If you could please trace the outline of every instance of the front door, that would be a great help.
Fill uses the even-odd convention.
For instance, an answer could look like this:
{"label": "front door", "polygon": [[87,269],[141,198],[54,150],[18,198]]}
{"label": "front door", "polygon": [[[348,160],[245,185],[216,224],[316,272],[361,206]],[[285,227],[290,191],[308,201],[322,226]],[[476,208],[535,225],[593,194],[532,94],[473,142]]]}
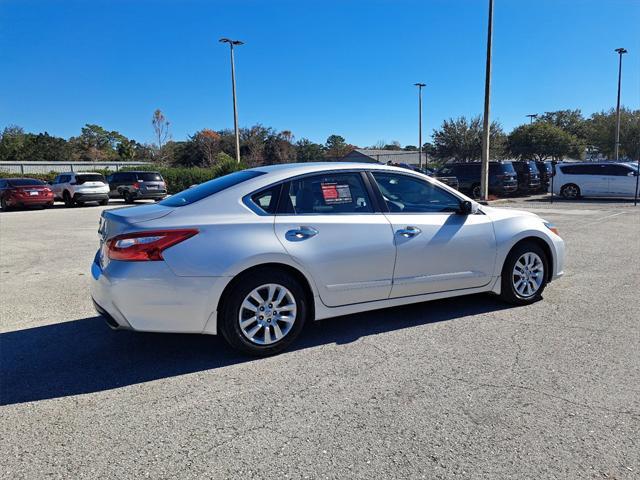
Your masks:
{"label": "front door", "polygon": [[392,229],[386,217],[374,209],[361,172],[328,172],[294,179],[286,184],[281,201],[280,211],[275,220],[275,233],[290,256],[312,275],[323,303],[329,307],[386,299],[390,295],[395,257],[395,249]]}
{"label": "front door", "polygon": [[391,297],[400,297],[481,287],[489,284],[492,279],[496,257],[496,244],[493,226],[489,217],[481,213],[466,215],[458,214],[460,202],[457,197],[436,185],[415,176],[384,172],[371,172],[389,209],[387,216],[392,224],[397,254]]}
{"label": "front door", "polygon": [[624,165],[608,164],[603,166],[608,180],[608,192],[613,196],[631,197],[635,195],[636,179],[635,175],[633,175],[634,170],[631,168]]}

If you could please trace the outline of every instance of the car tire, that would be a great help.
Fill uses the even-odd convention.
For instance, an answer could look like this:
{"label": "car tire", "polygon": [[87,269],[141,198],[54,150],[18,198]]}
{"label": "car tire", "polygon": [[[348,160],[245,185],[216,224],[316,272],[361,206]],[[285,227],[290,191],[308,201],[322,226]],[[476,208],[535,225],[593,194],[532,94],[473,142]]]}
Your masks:
{"label": "car tire", "polygon": [[500,297],[508,303],[516,305],[527,305],[540,300],[547,283],[547,275],[550,263],[544,250],[537,244],[531,241],[525,241],[515,246],[508,255],[503,266],[501,277],[501,290]]}
{"label": "car tire", "polygon": [[125,203],[129,204],[133,204],[134,203],[134,199],[132,195],[128,192],[126,190],[123,194],[123,196]]}
{"label": "car tire", "polygon": [[10,208],[8,204],[7,203],[5,198],[1,198],[0,201],[0,207],[1,211],[6,212],[10,210]]}
{"label": "car tire", "polygon": [[480,184],[473,184],[471,187],[471,197],[476,200],[481,198],[481,189]]}
{"label": "car tire", "polygon": [[68,191],[65,191],[63,194],[63,199],[65,206],[65,207],[69,208],[74,206],[75,204],[75,202]]}
{"label": "car tire", "polygon": [[104,200],[99,201],[99,205],[104,206],[108,205],[109,201],[108,199]]}
{"label": "car tire", "polygon": [[581,194],[580,188],[574,184],[566,184],[561,187],[560,194],[563,198],[568,200],[572,200],[580,198]]}
{"label": "car tire", "polygon": [[[234,348],[252,356],[268,356],[282,352],[297,338],[304,326],[309,310],[307,296],[299,281],[280,269],[267,268],[262,270],[252,271],[250,275],[244,275],[236,280],[230,292],[226,297],[219,311],[219,323],[221,332],[226,341]],[[274,303],[280,299],[279,304]]]}

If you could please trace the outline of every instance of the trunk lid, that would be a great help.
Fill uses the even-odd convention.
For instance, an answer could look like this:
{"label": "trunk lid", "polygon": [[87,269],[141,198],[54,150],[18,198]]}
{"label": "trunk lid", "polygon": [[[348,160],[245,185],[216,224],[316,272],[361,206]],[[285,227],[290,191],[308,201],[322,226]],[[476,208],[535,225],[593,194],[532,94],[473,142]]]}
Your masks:
{"label": "trunk lid", "polygon": [[158,219],[168,215],[175,209],[172,207],[168,207],[158,204],[151,204],[132,207],[125,207],[107,210],[104,210],[101,215],[99,228],[98,232],[102,241],[128,231],[139,229],[146,222]]}

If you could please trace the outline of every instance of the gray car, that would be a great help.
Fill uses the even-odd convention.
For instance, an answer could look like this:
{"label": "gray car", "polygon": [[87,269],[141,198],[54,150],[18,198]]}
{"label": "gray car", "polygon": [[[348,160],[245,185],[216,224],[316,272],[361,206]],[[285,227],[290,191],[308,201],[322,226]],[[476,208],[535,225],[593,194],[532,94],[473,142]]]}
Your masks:
{"label": "gray car", "polygon": [[358,163],[320,163],[267,166],[236,172],[193,187],[155,204],[103,211],[99,230],[100,246],[92,266],[92,297],[97,310],[113,328],[146,331],[222,334],[231,345],[249,354],[266,355],[282,351],[295,339],[307,321],[442,298],[485,292],[495,293],[512,304],[527,304],[539,300],[546,285],[563,274],[564,243],[553,226],[533,213],[482,206],[431,177],[402,168]]}
{"label": "gray car", "polygon": [[157,172],[141,171],[128,171],[124,172],[117,172],[108,176],[107,180],[109,184],[109,198],[123,198],[126,203],[132,203],[136,200],[150,199],[159,200],[165,198],[167,194],[166,183],[161,174]]}

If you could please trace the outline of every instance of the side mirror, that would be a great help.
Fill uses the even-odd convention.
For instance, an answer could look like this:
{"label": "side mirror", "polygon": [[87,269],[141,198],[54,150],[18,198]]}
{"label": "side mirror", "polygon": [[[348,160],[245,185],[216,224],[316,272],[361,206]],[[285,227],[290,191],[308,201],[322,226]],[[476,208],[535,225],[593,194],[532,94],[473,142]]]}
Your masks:
{"label": "side mirror", "polygon": [[468,201],[462,201],[460,204],[459,213],[462,215],[469,215],[474,213],[474,210],[472,202]]}

